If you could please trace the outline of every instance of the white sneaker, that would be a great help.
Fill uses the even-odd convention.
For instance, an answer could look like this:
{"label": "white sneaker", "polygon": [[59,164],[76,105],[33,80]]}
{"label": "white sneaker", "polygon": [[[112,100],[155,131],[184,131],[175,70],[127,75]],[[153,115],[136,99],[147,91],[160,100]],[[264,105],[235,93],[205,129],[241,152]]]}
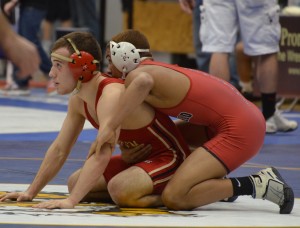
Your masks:
{"label": "white sneaker", "polygon": [[277,132],[277,127],[275,123],[274,122],[273,118],[271,116],[266,122],[266,133],[269,134],[273,134]]}
{"label": "white sneaker", "polygon": [[254,185],[254,192],[252,196],[253,198],[262,199],[266,199],[280,206],[280,214],[290,214],[293,208],[294,204],[294,194],[292,188],[289,186],[287,184],[281,176],[279,172],[273,167],[270,168],[267,168],[262,170],[255,174],[250,176],[250,180],[251,179]]}
{"label": "white sneaker", "polygon": [[28,96],[32,93],[31,92],[28,88],[19,88],[17,84],[13,83],[11,84],[7,84],[4,88],[0,90],[0,95],[7,96]]}
{"label": "white sneaker", "polygon": [[284,132],[293,131],[297,129],[298,125],[299,124],[295,121],[286,119],[287,118],[283,117],[280,111],[276,110],[274,114],[266,121],[266,133],[274,133],[278,131]]}

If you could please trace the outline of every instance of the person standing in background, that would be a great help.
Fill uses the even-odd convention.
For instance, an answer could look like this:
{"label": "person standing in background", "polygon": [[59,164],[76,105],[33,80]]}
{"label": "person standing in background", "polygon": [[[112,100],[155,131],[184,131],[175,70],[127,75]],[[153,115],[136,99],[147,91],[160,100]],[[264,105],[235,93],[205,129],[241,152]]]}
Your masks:
{"label": "person standing in background", "polygon": [[210,57],[211,55],[210,53],[206,53],[201,51],[202,47],[199,36],[199,32],[201,23],[200,18],[201,18],[199,6],[202,5],[202,0],[179,0],[179,3],[182,10],[187,13],[193,15],[193,40],[195,51],[196,57],[196,61],[198,69],[205,72],[208,72],[209,68]]}
{"label": "person standing in background", "polygon": [[[202,51],[202,44],[200,40],[201,13],[200,8],[200,7],[203,3],[203,0],[179,0],[179,4],[182,10],[187,13],[192,14],[193,18],[193,40],[196,57],[197,70],[198,69],[208,73],[209,71],[209,66],[211,55],[211,53],[205,52]],[[234,53],[231,53],[229,58],[230,66],[231,78],[231,82],[235,87],[239,89],[238,80],[239,82],[239,76],[237,70],[236,61],[236,57]]]}
{"label": "person standing in background", "polygon": [[[30,41],[36,45],[39,54],[41,59],[40,70],[47,76],[51,68],[51,64],[50,59],[42,47],[41,42],[39,35],[41,24],[46,15],[48,4],[48,0],[9,0],[4,6],[4,11],[8,16],[18,4],[20,8],[20,14],[18,24],[18,34],[22,36]],[[22,79],[17,78],[15,74],[13,74],[14,82],[11,86],[6,87],[6,89],[1,91],[6,95],[15,95],[19,96],[30,95],[29,83],[32,78],[32,75],[28,75],[26,78]]]}
{"label": "person standing in background", "polygon": [[55,1],[49,1],[48,6],[47,13],[45,18],[42,23],[42,45],[46,53],[50,55],[51,46],[52,46],[54,38],[53,36],[54,32],[54,26],[57,21],[62,28],[68,28],[72,27],[71,10],[70,1],[68,0],[61,0],[57,2]]}
{"label": "person standing in background", "polygon": [[12,61],[18,68],[18,71],[15,75],[21,78],[25,77],[29,74],[34,73],[38,68],[39,62],[40,64],[40,59],[36,47],[31,42],[20,36],[16,33],[13,30],[6,19],[1,10],[0,13],[0,48],[4,53],[5,57]]}
{"label": "person standing in background", "polygon": [[201,15],[202,25],[200,29],[201,39],[203,46],[202,51],[212,53],[209,71],[212,74],[229,82],[230,76],[228,59],[229,53],[233,52],[237,39],[237,35],[240,31],[242,41],[244,45],[244,52],[255,59],[256,73],[262,100],[262,110],[266,123],[266,133],[274,133],[278,131],[286,132],[295,130],[298,126],[296,121],[289,120],[282,116],[280,112],[276,109],[276,100],[278,76],[278,70],[277,53],[279,49],[280,30],[279,17],[280,8],[276,0],[263,0],[259,1],[253,0],[242,1],[234,0],[227,1],[211,0],[204,0]]}
{"label": "person standing in background", "polygon": [[78,0],[72,0],[71,3],[71,15],[73,23],[75,27],[83,27],[88,28],[91,33],[95,36],[99,43],[100,38],[99,31],[99,23],[97,14],[97,5],[95,0],[84,0],[86,1]]}

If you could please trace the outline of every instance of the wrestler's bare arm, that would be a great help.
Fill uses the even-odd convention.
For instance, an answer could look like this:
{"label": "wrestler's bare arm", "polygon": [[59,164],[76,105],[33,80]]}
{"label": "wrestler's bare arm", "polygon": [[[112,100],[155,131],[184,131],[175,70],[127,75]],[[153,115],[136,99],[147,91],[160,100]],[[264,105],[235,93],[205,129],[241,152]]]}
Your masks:
{"label": "wrestler's bare arm", "polygon": [[74,144],[84,125],[85,119],[80,113],[76,111],[76,107],[78,107],[78,103],[73,99],[71,99],[69,104],[68,111],[67,115],[63,123],[62,128],[58,136],[50,146],[47,151],[39,170],[32,183],[25,192],[11,193],[6,194],[0,197],[0,201],[3,201],[7,199],[16,199],[19,201],[24,201],[31,200],[54,178],[61,168],[65,162]]}

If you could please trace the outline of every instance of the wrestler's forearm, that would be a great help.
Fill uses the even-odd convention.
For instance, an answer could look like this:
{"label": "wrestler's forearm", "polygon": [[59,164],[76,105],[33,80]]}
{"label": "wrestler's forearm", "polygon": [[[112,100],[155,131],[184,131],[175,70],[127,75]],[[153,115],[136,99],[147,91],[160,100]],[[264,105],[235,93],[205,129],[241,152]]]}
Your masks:
{"label": "wrestler's forearm", "polygon": [[127,88],[123,96],[120,100],[120,104],[118,108],[110,120],[109,124],[113,129],[117,129],[125,119],[126,118],[142,103],[143,103],[151,90],[153,86],[153,81],[146,78],[142,76],[140,76],[133,80],[132,82]]}
{"label": "wrestler's forearm", "polygon": [[107,144],[103,146],[102,145],[100,153],[96,153],[89,157],[85,163],[80,173],[79,179],[78,180],[74,188],[70,194],[69,199],[73,204],[74,206],[80,202],[91,190],[103,174],[111,157],[111,150],[110,146]]}

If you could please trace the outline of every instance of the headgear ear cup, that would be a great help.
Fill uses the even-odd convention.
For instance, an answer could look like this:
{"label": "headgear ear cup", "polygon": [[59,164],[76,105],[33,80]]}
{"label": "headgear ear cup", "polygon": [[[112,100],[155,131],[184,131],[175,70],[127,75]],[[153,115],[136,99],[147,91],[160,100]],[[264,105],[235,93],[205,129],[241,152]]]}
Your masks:
{"label": "headgear ear cup", "polygon": [[83,83],[88,81],[92,79],[94,71],[98,70],[97,69],[96,63],[99,61],[93,59],[95,58],[90,54],[86,52],[82,51],[80,51],[80,54],[74,53],[70,56],[72,60],[73,61],[69,63],[69,66],[76,80],[81,80]]}
{"label": "headgear ear cup", "polygon": [[67,40],[71,45],[73,48],[75,52],[69,57],[73,60],[69,62],[69,66],[76,80],[80,80],[82,82],[86,82],[92,79],[93,75],[94,72],[97,68],[96,64],[100,62],[99,61],[94,59],[94,58],[90,53],[83,51],[79,51],[76,46],[70,38],[67,38]]}
{"label": "headgear ear cup", "polygon": [[69,62],[69,66],[73,74],[74,78],[78,81],[82,82],[86,82],[92,79],[96,70],[97,70],[97,63],[99,63],[99,61],[94,59],[94,58],[90,53],[83,51],[79,51],[73,42],[70,38],[67,38],[67,41],[70,43],[73,48],[75,52],[69,57],[64,56],[60,54],[53,52],[52,51],[51,56],[59,59],[63,61]]}
{"label": "headgear ear cup", "polygon": [[131,71],[137,67],[140,62],[141,58],[140,56],[140,52],[149,52],[149,49],[138,49],[132,44],[128,42],[121,42],[117,43],[113,41],[110,41],[110,46],[111,58],[112,62],[114,65],[120,72],[127,73]]}

